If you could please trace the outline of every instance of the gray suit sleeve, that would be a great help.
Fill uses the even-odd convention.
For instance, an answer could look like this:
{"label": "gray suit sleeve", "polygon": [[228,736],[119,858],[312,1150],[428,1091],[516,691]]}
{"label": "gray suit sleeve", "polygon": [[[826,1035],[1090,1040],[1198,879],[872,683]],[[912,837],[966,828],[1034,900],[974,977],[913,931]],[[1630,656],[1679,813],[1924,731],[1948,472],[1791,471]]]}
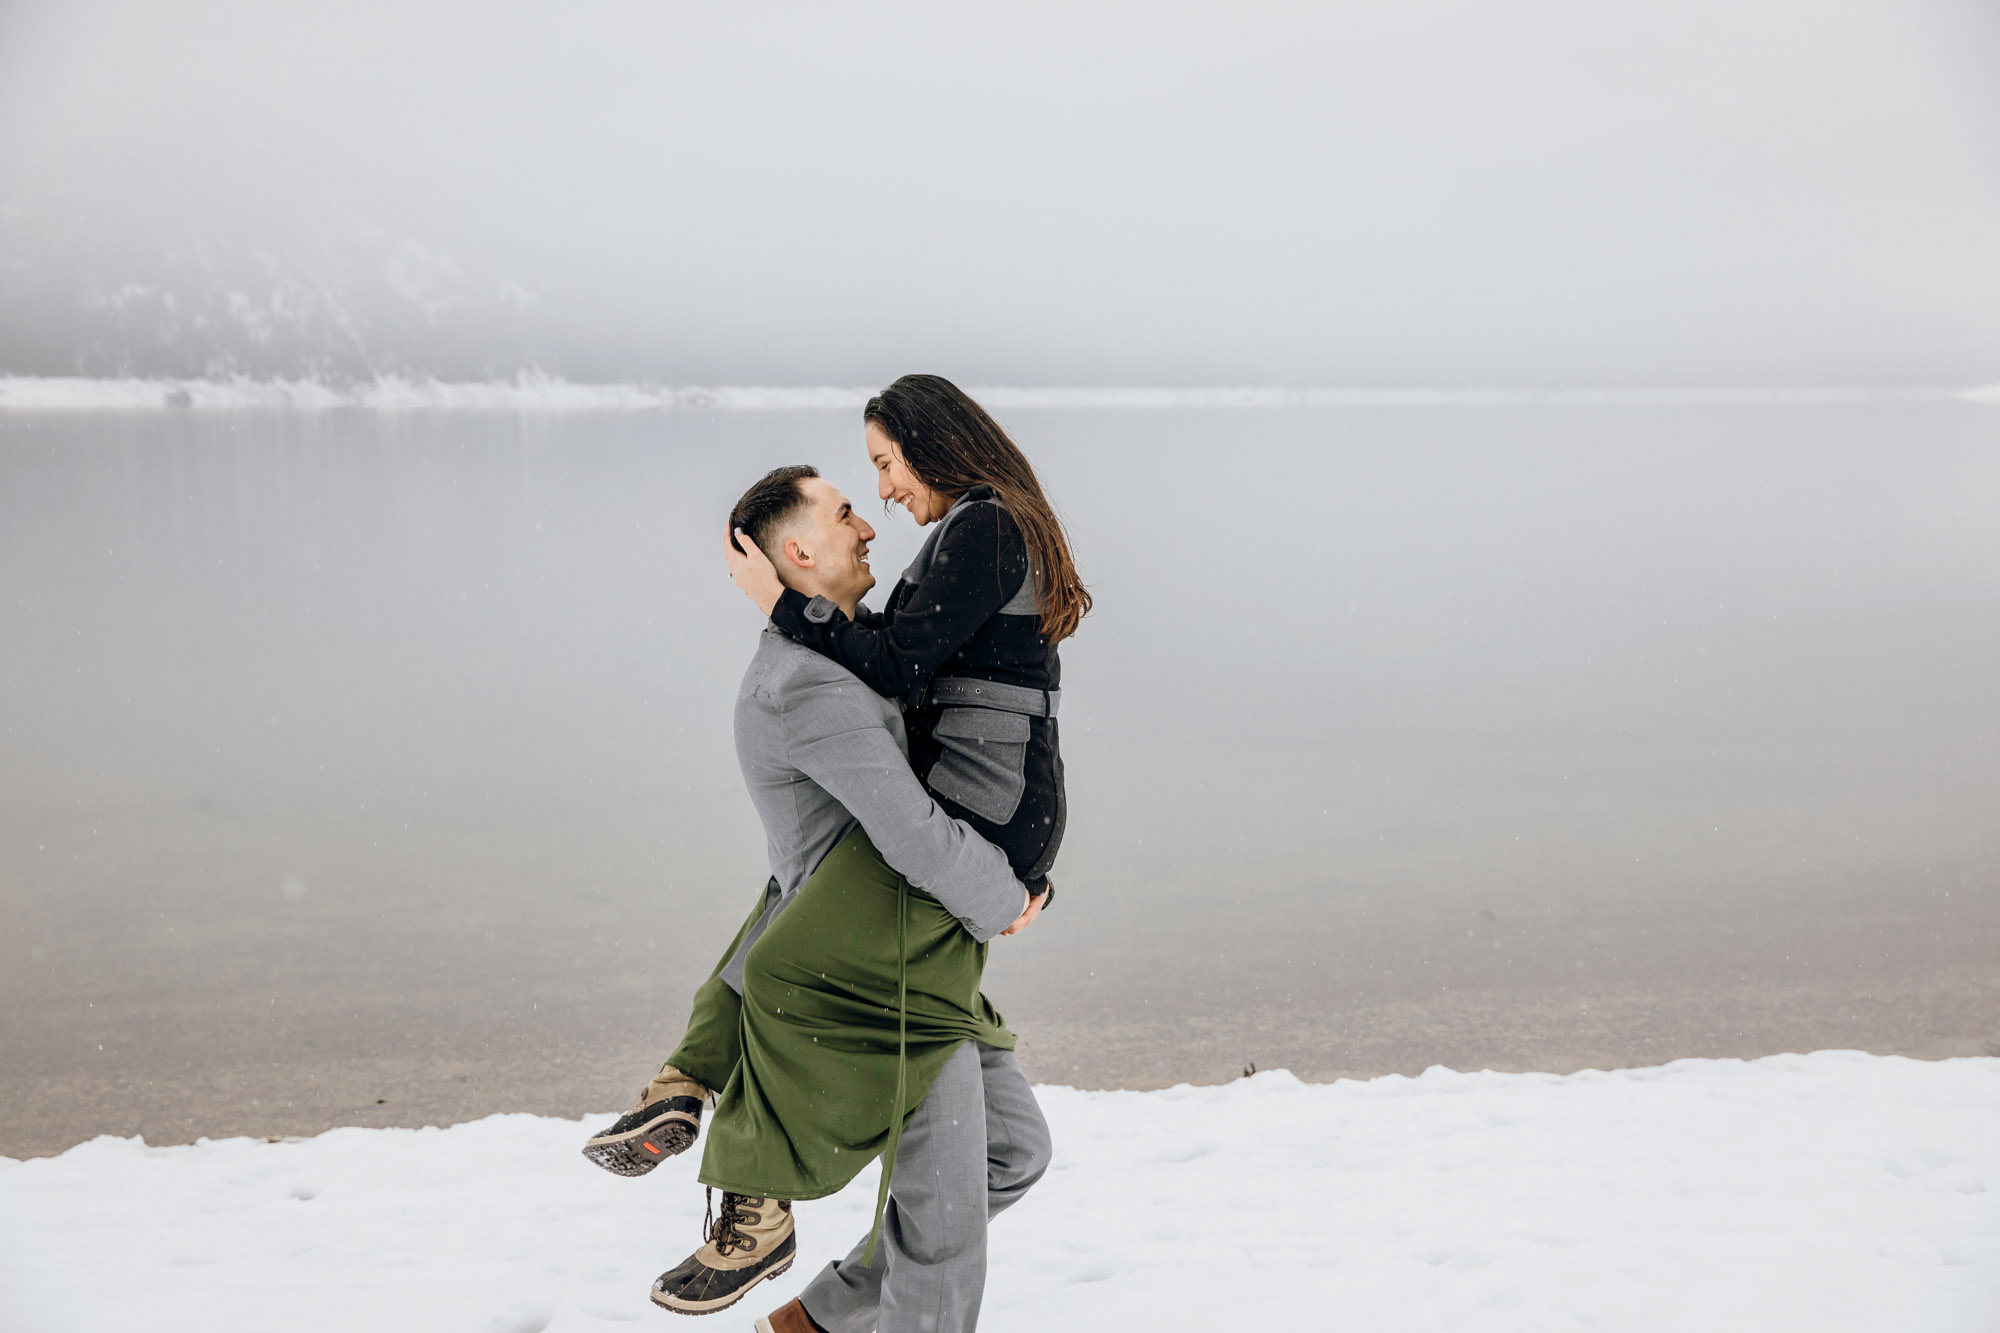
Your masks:
{"label": "gray suit sleeve", "polygon": [[840,681],[801,682],[787,700],[786,723],[790,762],[820,786],[858,820],[890,866],[941,901],[977,940],[984,942],[1010,926],[1026,905],[1026,891],[1001,851],[962,822],[948,815],[915,778],[906,756],[861,682],[850,677]]}

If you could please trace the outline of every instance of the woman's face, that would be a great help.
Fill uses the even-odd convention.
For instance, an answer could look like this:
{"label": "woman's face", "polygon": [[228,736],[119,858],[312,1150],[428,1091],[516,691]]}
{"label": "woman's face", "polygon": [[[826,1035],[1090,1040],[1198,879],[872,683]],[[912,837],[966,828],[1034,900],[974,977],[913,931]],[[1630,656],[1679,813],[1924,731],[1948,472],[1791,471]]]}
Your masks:
{"label": "woman's face", "polygon": [[899,448],[874,422],[866,426],[865,443],[878,477],[878,496],[886,503],[901,503],[920,527],[940,519],[951,506],[917,479],[904,460]]}

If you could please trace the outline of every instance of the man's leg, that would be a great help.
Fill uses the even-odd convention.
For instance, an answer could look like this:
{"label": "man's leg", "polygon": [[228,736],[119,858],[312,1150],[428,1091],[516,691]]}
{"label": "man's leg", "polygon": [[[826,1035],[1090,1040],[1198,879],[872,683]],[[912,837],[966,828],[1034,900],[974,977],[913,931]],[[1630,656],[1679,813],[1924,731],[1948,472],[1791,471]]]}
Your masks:
{"label": "man's leg", "polygon": [[828,1265],[802,1292],[801,1302],[815,1324],[830,1333],[965,1333],[976,1326],[986,1277],[986,1220],[1017,1201],[1046,1171],[1051,1152],[1046,1124],[1012,1053],[967,1042],[956,1052],[904,1129],[874,1266],[863,1266],[866,1237],[844,1259]]}
{"label": "man's leg", "polygon": [[1019,1201],[1046,1173],[1052,1158],[1052,1144],[1047,1122],[1013,1051],[979,1046],[985,1099],[988,1219]]}

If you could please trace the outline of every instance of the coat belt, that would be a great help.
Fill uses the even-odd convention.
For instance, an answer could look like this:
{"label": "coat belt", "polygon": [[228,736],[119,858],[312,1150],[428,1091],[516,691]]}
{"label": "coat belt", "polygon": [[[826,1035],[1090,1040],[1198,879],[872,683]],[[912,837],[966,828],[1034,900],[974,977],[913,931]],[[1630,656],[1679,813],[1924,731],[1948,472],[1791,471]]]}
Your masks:
{"label": "coat belt", "polygon": [[1058,714],[1061,690],[1042,690],[968,677],[947,676],[934,678],[919,692],[918,706],[973,706],[1037,717],[1055,718]]}

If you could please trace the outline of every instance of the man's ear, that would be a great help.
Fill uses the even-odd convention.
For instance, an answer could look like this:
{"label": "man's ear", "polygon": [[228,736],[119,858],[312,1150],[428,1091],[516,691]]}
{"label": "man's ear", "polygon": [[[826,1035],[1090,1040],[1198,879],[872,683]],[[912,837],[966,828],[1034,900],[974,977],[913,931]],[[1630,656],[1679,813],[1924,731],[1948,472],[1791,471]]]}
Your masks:
{"label": "man's ear", "polygon": [[796,539],[787,539],[783,547],[782,553],[790,562],[799,567],[809,569],[813,567],[813,560],[810,554],[804,550]]}

